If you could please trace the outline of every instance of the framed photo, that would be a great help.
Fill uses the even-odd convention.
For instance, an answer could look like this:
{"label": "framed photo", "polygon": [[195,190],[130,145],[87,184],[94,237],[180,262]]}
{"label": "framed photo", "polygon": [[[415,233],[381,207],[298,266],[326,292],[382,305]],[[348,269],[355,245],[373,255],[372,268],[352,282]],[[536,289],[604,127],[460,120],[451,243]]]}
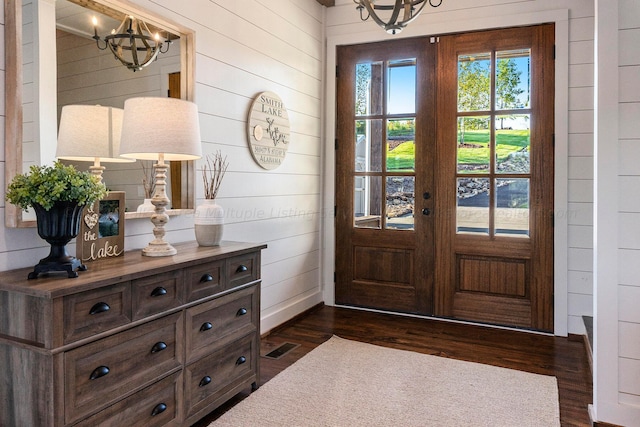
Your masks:
{"label": "framed photo", "polygon": [[119,191],[111,191],[107,196],[84,209],[79,233],[77,238],[76,255],[83,263],[98,260],[104,258],[120,256],[124,253],[124,236],[125,192]]}

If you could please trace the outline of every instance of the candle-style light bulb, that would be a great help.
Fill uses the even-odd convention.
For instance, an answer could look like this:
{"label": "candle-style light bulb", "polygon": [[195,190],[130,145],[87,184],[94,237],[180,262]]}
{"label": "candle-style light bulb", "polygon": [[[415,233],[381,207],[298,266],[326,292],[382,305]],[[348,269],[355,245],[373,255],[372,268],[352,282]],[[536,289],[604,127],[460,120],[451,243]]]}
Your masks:
{"label": "candle-style light bulb", "polygon": [[97,26],[98,22],[96,17],[94,16],[93,15],[92,21],[94,29],[94,38],[96,38],[98,37],[97,32]]}

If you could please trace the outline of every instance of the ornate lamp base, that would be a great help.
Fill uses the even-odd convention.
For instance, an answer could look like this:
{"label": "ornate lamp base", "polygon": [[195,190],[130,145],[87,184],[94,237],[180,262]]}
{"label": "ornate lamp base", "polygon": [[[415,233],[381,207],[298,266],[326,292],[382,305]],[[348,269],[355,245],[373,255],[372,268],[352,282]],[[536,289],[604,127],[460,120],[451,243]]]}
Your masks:
{"label": "ornate lamp base", "polygon": [[159,242],[152,241],[141,251],[144,256],[156,257],[176,255],[177,251],[172,245],[165,241]]}
{"label": "ornate lamp base", "polygon": [[166,213],[166,206],[170,203],[166,193],[166,175],[168,166],[164,161],[164,155],[160,153],[158,163],[154,164],[155,174],[155,192],[150,202],[155,206],[155,212],[151,217],[151,221],[154,225],[153,233],[155,238],[142,251],[143,256],[158,257],[175,255],[177,251],[173,246],[164,240],[165,231],[164,227],[169,222],[169,217]]}

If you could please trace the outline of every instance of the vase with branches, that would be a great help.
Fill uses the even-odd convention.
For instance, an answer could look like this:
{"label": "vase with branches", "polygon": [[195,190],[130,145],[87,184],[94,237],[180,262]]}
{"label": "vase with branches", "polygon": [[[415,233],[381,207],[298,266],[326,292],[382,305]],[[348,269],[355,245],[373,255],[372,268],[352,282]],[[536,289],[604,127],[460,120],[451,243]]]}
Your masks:
{"label": "vase with branches", "polygon": [[194,220],[194,226],[197,243],[201,246],[215,246],[219,245],[222,238],[224,221],[224,210],[215,200],[228,167],[227,157],[222,155],[221,151],[217,151],[213,154],[207,155],[202,167],[202,176],[204,187],[204,201],[196,208]]}
{"label": "vase with branches", "polygon": [[155,174],[153,168],[153,161],[148,161],[142,160],[139,162],[141,166],[142,170],[142,184],[144,192],[144,200],[142,204],[137,207],[137,212],[151,212],[155,211],[155,206],[151,202],[151,200],[155,191]]}

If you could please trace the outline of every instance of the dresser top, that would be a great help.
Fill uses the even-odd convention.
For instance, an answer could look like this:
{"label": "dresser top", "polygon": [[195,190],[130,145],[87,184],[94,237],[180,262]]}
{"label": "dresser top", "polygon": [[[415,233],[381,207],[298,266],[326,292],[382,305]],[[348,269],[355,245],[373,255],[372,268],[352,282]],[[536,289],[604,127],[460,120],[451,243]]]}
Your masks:
{"label": "dresser top", "polygon": [[[257,251],[266,248],[265,244],[234,242],[223,241],[220,246],[208,247],[201,247],[195,242],[190,242],[172,245],[177,249],[177,255],[162,257],[151,257],[143,256],[140,250],[126,252],[123,256],[104,259],[86,263],[88,271],[79,271],[78,278],[68,278],[66,273],[43,275],[31,280],[27,279],[28,274],[33,271],[32,267],[0,272],[0,291],[13,291],[38,297],[53,298],[96,288],[106,284],[113,284],[114,282],[131,280],[151,274],[156,274],[205,262],[209,262]],[[33,260],[35,265],[39,260]]]}

